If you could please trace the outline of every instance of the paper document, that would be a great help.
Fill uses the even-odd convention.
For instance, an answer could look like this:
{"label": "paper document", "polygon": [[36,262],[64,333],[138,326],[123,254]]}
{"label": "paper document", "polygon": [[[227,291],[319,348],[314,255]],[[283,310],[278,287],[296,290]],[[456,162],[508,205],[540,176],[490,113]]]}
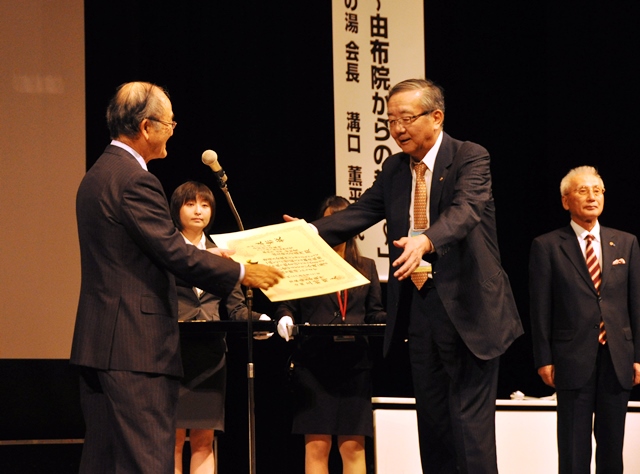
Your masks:
{"label": "paper document", "polygon": [[247,264],[257,263],[272,266],[282,271],[285,276],[279,283],[268,290],[262,290],[269,299],[273,302],[319,295],[335,292],[369,283],[367,279],[341,257],[303,220],[289,222],[233,233],[211,235],[212,240],[220,247],[235,250],[231,258],[240,263]]}

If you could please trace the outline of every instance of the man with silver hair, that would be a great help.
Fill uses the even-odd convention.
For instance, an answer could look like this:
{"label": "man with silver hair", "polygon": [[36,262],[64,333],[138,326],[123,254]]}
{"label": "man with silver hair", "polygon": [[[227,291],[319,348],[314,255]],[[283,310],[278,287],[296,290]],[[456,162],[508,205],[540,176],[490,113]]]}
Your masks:
{"label": "man with silver hair", "polygon": [[599,225],[599,217],[603,210],[605,189],[602,178],[592,166],[573,168],[562,180],[560,187],[563,208],[569,211],[571,220],[569,225],[538,237],[533,242],[530,255],[530,309],[535,364],[544,383],[557,389],[557,435],[560,473],[590,473],[592,430],[596,441],[596,473],[623,473],[623,441],[627,405],[632,387],[640,382],[640,311],[640,249],[635,235]]}
{"label": "man with silver hair", "polygon": [[230,260],[187,244],[173,223],[161,182],[146,169],[148,161],[167,157],[166,143],[173,134],[176,124],[168,95],[163,89],[150,83],[134,82],[121,85],[107,108],[107,119],[112,141],[82,180],[77,194],[76,207],[81,257],[81,287],[70,362],[80,368],[81,402],[86,428],[80,471],[88,474],[121,472],[174,473],[173,451],[179,379],[183,373],[179,349],[177,293],[174,275],[208,292],[225,295],[239,282],[252,287],[269,288],[283,276],[279,270],[262,265],[243,266]]}
{"label": "man with silver hair", "polygon": [[481,145],[454,139],[443,131],[445,105],[442,89],[430,80],[409,79],[394,86],[389,92],[388,113],[390,133],[402,151],[386,159],[373,185],[356,202],[341,212],[314,222],[321,236],[333,246],[385,219],[387,223],[391,273],[388,284],[387,321],[384,345],[385,356],[397,342],[408,340],[417,410],[421,460],[424,473],[497,473],[495,437],[495,402],[497,393],[499,358],[523,331],[508,278],[501,264],[498,247],[489,153]]}

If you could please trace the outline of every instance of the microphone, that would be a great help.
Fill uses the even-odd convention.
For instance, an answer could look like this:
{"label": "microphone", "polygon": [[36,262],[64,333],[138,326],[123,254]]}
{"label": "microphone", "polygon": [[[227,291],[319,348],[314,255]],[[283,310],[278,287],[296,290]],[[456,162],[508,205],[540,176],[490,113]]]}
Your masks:
{"label": "microphone", "polygon": [[221,167],[218,161],[218,157],[216,152],[212,150],[206,150],[202,155],[202,162],[211,168],[215,175],[221,189],[224,193],[228,203],[233,213],[239,228],[242,232],[245,230],[239,215],[236,209],[228,189],[227,183],[227,177],[225,172]]}
{"label": "microphone", "polygon": [[219,185],[222,190],[226,189],[227,185],[227,177],[225,172],[220,165],[218,160],[218,156],[216,152],[212,150],[206,150],[202,155],[202,162],[206,165],[210,167],[216,176]]}

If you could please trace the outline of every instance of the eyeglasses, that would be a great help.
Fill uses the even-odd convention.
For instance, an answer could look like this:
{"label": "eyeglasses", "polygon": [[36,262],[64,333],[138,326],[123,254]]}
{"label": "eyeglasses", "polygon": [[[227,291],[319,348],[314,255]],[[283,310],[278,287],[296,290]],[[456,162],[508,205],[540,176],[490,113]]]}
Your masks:
{"label": "eyeglasses", "polygon": [[392,120],[389,120],[389,126],[390,128],[400,124],[404,127],[408,126],[417,120],[419,117],[427,115],[433,112],[435,110],[429,110],[417,115],[410,116]]}
{"label": "eyeglasses", "polygon": [[599,196],[604,194],[605,190],[605,188],[597,185],[592,187],[587,186],[583,186],[576,188],[573,192],[581,196],[586,196],[591,192],[592,192],[594,196],[599,197]]}
{"label": "eyeglasses", "polygon": [[149,120],[161,123],[166,125],[171,126],[172,129],[175,129],[177,125],[177,122],[174,121],[170,122],[163,121],[155,118],[149,117],[148,116],[148,120]]}

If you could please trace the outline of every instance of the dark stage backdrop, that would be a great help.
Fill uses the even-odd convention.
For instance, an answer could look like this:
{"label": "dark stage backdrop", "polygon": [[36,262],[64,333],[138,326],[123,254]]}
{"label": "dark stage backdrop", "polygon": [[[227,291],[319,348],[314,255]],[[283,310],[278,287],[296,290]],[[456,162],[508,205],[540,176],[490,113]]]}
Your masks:
{"label": "dark stage backdrop", "polygon": [[[228,175],[231,193],[247,228],[281,222],[283,212],[311,220],[321,199],[334,192],[331,32],[331,2],[231,2],[159,2],[121,1],[85,2],[86,68],[87,167],[91,166],[109,141],[104,118],[107,102],[121,82],[144,79],[169,88],[178,125],[168,145],[169,157],[150,164],[169,195],[180,183],[193,178],[214,187],[213,175],[199,160],[204,149],[215,149]],[[640,168],[634,144],[638,129],[639,79],[635,65],[640,45],[640,2],[627,0],[608,4],[569,6],[561,2],[425,2],[426,75],[445,87],[447,105],[445,129],[456,138],[479,142],[491,152],[501,257],[511,280],[525,329],[529,326],[527,279],[528,251],[533,237],[568,223],[568,216],[561,208],[558,189],[561,177],[573,166],[589,164],[599,168],[608,190],[602,224],[640,234],[637,175]],[[301,472],[302,440],[288,435],[288,397],[284,367],[291,347],[275,338],[256,346],[257,463],[262,472]],[[234,472],[232,466],[242,466],[246,456],[244,355],[242,340],[230,337],[230,389],[226,435],[220,439],[221,472]],[[519,339],[503,357],[498,396],[505,398],[516,389],[537,397],[551,393],[539,381],[533,366],[529,334]],[[399,352],[392,362],[403,370],[389,370],[389,362],[377,361],[375,395],[411,395],[405,355]],[[216,232],[237,230],[222,193],[214,189],[218,202]],[[273,305],[257,294],[255,308],[273,314]],[[372,341],[373,350],[379,351],[379,341]]]}

